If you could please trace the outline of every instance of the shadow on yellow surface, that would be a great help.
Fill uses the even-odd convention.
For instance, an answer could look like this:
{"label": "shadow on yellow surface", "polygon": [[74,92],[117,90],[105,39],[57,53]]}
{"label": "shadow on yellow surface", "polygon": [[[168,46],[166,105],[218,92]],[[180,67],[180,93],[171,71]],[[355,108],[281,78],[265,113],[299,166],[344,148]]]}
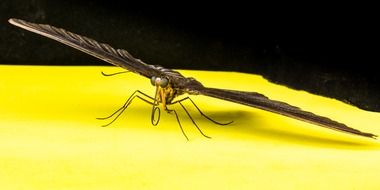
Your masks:
{"label": "shadow on yellow surface", "polygon": [[[204,96],[191,96],[204,113],[217,120],[224,122],[234,120],[233,124],[226,126],[218,126],[202,117],[189,102],[185,103],[193,118],[204,132],[213,139],[206,139],[198,132],[180,106],[175,105],[170,108],[176,109],[190,141],[186,141],[181,133],[174,115],[162,113],[159,126],[152,126],[150,121],[151,107],[142,101],[136,100],[115,123],[108,127],[99,127],[110,121],[95,120],[95,118],[109,115],[121,106],[131,93],[138,89],[149,94],[155,94],[149,80],[131,73],[110,77],[101,76],[100,71],[111,73],[121,70],[114,67],[54,67],[32,66],[6,66],[2,65],[0,71],[0,188],[6,189],[204,189],[375,189],[379,187],[378,177],[380,173],[380,145],[378,141],[342,133],[256,109]],[[344,123],[362,131],[380,134],[380,114],[361,110],[338,101],[291,89],[271,83],[256,75],[225,72],[183,71],[184,76],[193,76],[205,85],[211,87],[260,92],[271,98],[285,102]]]}

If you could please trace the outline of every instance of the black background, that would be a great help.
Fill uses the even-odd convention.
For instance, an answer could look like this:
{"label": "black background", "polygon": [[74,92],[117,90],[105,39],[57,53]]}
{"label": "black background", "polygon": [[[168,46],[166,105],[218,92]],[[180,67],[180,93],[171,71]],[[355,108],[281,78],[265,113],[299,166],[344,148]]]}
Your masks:
{"label": "black background", "polygon": [[333,97],[369,110],[380,110],[378,62],[379,31],[376,6],[351,4],[341,4],[337,5],[312,3],[304,4],[277,3],[257,4],[241,3],[237,1],[208,3],[194,1],[165,3],[114,1],[78,1],[68,0],[64,1],[42,0],[1,0],[0,5],[0,64],[87,65],[110,65],[75,50],[48,39],[12,26],[7,21],[11,16],[33,22],[50,24],[109,44],[116,48],[126,49],[134,56],[150,64],[158,64],[168,68],[235,71],[260,74],[274,82],[326,96]]}

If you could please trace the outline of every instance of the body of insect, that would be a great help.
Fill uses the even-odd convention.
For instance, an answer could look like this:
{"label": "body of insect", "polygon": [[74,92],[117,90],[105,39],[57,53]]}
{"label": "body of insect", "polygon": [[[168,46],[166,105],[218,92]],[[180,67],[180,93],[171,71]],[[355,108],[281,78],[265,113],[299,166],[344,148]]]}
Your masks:
{"label": "body of insect", "polygon": [[195,106],[202,116],[215,123],[221,125],[225,125],[230,123],[220,123],[213,120],[204,114],[192,100],[188,96],[178,100],[173,99],[182,94],[204,95],[260,109],[272,112],[327,128],[351,134],[372,138],[378,137],[371,133],[363,132],[353,128],[349,127],[342,123],[333,120],[327,117],[317,115],[280,101],[272,100],[265,96],[259,93],[205,87],[195,79],[190,77],[186,78],[178,72],[156,65],[149,65],[140,60],[135,58],[125,50],[121,49],[114,49],[109,45],[104,43],[100,43],[92,39],[67,31],[63,29],[44,24],[37,24],[18,19],[9,19],[9,22],[14,25],[57,41],[112,64],[121,67],[150,79],[152,84],[156,87],[156,92],[154,98],[138,90],[132,94],[121,108],[109,116],[101,119],[107,119],[116,116],[107,126],[116,120],[131,103],[134,98],[138,98],[152,105],[152,111],[151,120],[153,125],[157,125],[160,118],[160,113],[159,104],[162,104],[162,109],[169,113],[174,113],[183,134],[188,139],[183,129],[176,111],[168,108],[167,106],[178,103],[183,109],[202,135],[208,138],[200,129],[190,115],[182,103],[184,101],[189,101]]}
{"label": "body of insect", "polygon": [[[187,78],[183,77],[180,73],[172,70],[168,70],[160,66],[154,66],[155,68],[161,71],[167,75],[157,77],[155,76],[151,77],[151,83],[156,89],[154,97],[148,95],[138,90],[133,93],[124,104],[124,105],[115,112],[108,117],[96,118],[101,120],[108,119],[116,115],[112,121],[102,127],[108,126],[111,124],[123,113],[132,102],[134,98],[138,98],[142,100],[147,103],[152,105],[151,120],[152,125],[156,126],[160,120],[160,116],[161,112],[159,106],[162,105],[162,109],[168,113],[173,113],[175,116],[182,132],[186,139],[188,140],[188,138],[182,127],[180,120],[176,111],[168,108],[168,105],[179,104],[183,109],[192,122],[203,136],[207,138],[211,138],[204,134],[193,119],[190,114],[182,103],[184,100],[189,100],[199,112],[202,116],[216,124],[221,125],[227,125],[233,122],[221,123],[216,121],[212,119],[203,113],[199,108],[189,97],[185,97],[181,99],[173,100],[178,96],[184,94],[184,91],[179,88],[171,83],[170,81],[176,79],[181,80],[181,79],[187,82],[186,86],[187,85],[202,85],[193,78]],[[188,92],[195,94],[198,92],[192,91]],[[103,72],[103,75],[107,76],[111,75],[105,75]]]}

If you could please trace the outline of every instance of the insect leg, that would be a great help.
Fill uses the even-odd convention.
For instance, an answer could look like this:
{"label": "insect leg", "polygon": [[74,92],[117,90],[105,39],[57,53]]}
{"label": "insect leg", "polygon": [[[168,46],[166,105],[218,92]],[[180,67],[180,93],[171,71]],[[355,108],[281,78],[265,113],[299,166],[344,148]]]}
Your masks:
{"label": "insect leg", "polygon": [[184,131],[179,119],[177,112],[175,110],[171,110],[167,109],[165,110],[169,113],[173,112],[175,115],[178,123],[180,127],[182,133],[189,142],[189,139]]}
{"label": "insect leg", "polygon": [[131,71],[123,71],[109,74],[103,72],[103,71],[100,73],[104,76],[112,76],[125,73],[129,72]]}
{"label": "insect leg", "polygon": [[[118,113],[114,119],[109,123],[105,125],[101,126],[104,127],[109,126],[111,124],[126,110],[128,106],[132,103],[133,99],[137,97],[138,98],[149,104],[154,105],[156,105],[155,104],[146,99],[145,99],[147,96],[149,99],[153,99],[153,98],[137,90],[132,94],[121,108],[120,108],[115,112],[109,116],[104,118],[96,118],[99,119],[106,119],[110,118],[116,114],[117,113]],[[145,97],[145,98],[141,97],[136,93],[139,93]]]}
{"label": "insect leg", "polygon": [[[113,113],[110,115],[106,117],[97,118],[97,119],[102,120],[108,119],[110,118],[120,111],[124,109],[125,109],[125,108],[129,103],[135,95],[136,94],[138,93],[152,100],[154,100],[154,98],[138,90],[137,90],[133,93],[132,94],[124,104],[124,105],[117,110]],[[152,104],[150,101],[149,104]]]}
{"label": "insect leg", "polygon": [[216,124],[221,125],[227,125],[232,123],[234,121],[226,122],[228,123],[223,123],[216,121],[212,119],[208,116],[203,113],[200,109],[194,102],[190,97],[185,97],[185,98],[172,102],[171,104],[179,103],[181,104],[182,108],[183,106],[181,103],[182,102],[186,100],[190,100],[190,101],[202,116]]}
{"label": "insect leg", "polygon": [[195,122],[193,118],[191,116],[187,110],[183,105],[181,102],[178,102],[185,111],[188,116],[194,125],[195,125],[198,130],[203,136],[207,138],[212,138],[208,136],[203,133],[202,131]]}

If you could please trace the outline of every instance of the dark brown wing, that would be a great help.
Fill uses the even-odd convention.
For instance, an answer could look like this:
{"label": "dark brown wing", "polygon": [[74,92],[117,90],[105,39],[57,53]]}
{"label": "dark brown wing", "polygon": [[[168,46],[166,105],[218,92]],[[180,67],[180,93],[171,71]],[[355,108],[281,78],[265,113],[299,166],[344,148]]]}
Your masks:
{"label": "dark brown wing", "polygon": [[149,78],[153,76],[160,76],[161,71],[155,68],[155,66],[150,65],[146,64],[140,60],[135,58],[131,55],[125,50],[121,49],[113,49],[110,45],[98,42],[92,39],[67,31],[63,29],[54,27],[49,25],[37,24],[13,18],[8,21],[14,25],[30,31],[52,39],[79,50],[93,56],[103,60],[114,65],[121,67]]}
{"label": "dark brown wing", "polygon": [[373,134],[369,133],[362,132],[358,130],[349,127],[344,124],[338,122],[322,116],[319,116],[310,112],[304,111],[299,108],[280,101],[271,100],[265,96],[261,94],[254,92],[249,92],[229,90],[211,88],[199,87],[198,85],[197,89],[192,89],[199,92],[199,94],[221,99],[253,107],[272,112],[307,122],[328,128],[352,134],[373,138],[375,139],[377,136]]}
{"label": "dark brown wing", "polygon": [[28,22],[18,19],[9,19],[9,22],[14,25],[57,41],[117,66],[121,67],[149,78],[153,76],[159,76],[163,74],[173,73],[169,76],[178,78],[176,85],[183,90],[187,91],[190,93],[197,93],[246,105],[276,113],[318,125],[332,129],[358,135],[373,138],[377,136],[370,133],[365,133],[347,126],[341,123],[332,120],[326,117],[316,115],[310,112],[304,111],[298,108],[282,102],[271,100],[261,94],[253,92],[247,92],[208,88],[203,87],[200,83],[195,80],[186,79],[178,73],[176,74],[170,70],[155,66],[146,64],[140,60],[133,57],[126,50],[120,49],[115,49],[107,44],[99,43],[92,39],[72,33],[68,31],[48,25],[38,24]]}

